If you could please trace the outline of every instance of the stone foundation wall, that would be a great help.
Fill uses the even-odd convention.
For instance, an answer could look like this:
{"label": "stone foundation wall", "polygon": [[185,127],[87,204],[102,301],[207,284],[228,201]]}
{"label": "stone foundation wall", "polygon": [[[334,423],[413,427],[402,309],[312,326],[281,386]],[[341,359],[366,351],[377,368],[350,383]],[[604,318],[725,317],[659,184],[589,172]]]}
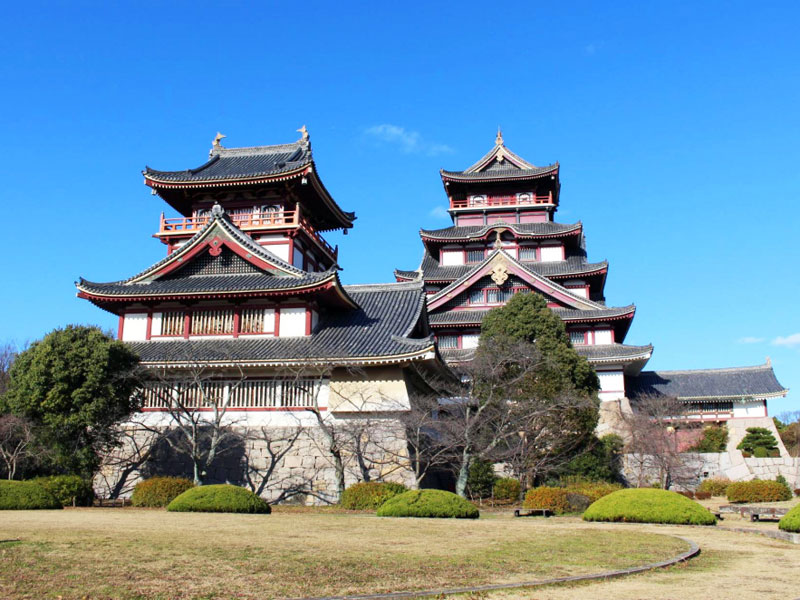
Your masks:
{"label": "stone foundation wall", "polygon": [[[305,504],[326,504],[338,501],[337,473],[329,442],[319,425],[305,425],[294,427],[259,426],[255,427],[237,427],[219,455],[210,465],[203,479],[204,483],[229,483],[249,488],[271,502],[287,502]],[[346,486],[365,479],[360,462],[362,462],[370,480],[395,481],[415,488],[415,481],[409,462],[403,426],[395,417],[355,416],[338,416],[332,420],[332,428],[342,447]],[[186,456],[175,452],[165,440],[166,428],[156,433],[130,424],[125,444],[107,460],[95,480],[95,489],[99,497],[129,497],[137,481],[156,475],[168,475],[192,478],[192,463]]]}

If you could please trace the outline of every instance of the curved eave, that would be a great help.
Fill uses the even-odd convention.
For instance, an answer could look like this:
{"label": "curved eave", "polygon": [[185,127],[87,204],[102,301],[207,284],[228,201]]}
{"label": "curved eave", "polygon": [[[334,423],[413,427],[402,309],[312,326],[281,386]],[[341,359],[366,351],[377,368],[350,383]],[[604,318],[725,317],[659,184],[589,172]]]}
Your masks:
{"label": "curved eave", "polygon": [[139,302],[146,303],[181,300],[224,299],[237,298],[280,298],[301,295],[317,294],[327,292],[333,303],[355,309],[357,305],[339,283],[337,274],[333,273],[330,277],[324,280],[310,284],[289,288],[267,289],[214,290],[206,291],[144,294],[139,291],[132,290],[130,294],[105,294],[84,284],[91,283],[84,280],[76,284],[78,291],[77,297],[86,299],[103,308],[108,309],[104,304],[131,303]]}
{"label": "curved eave", "polygon": [[758,393],[735,395],[700,396],[677,396],[677,400],[684,401],[711,402],[719,400],[731,400],[744,402],[745,401],[753,399],[767,399],[786,396],[790,390],[784,388],[783,390],[774,392]]}
{"label": "curved eave", "polygon": [[[633,304],[629,307],[623,307],[626,311],[621,313],[608,315],[580,316],[582,315],[559,315],[563,322],[576,322],[580,323],[587,322],[605,322],[627,320],[631,320],[635,317],[636,308]],[[557,309],[555,314],[558,314]]]}
{"label": "curved eave", "polygon": [[199,364],[209,367],[221,367],[232,366],[255,367],[312,366],[326,367],[351,366],[375,366],[391,364],[399,364],[424,360],[433,360],[437,358],[435,346],[432,344],[423,348],[412,352],[364,357],[305,357],[293,359],[271,360],[260,361],[251,359],[235,360],[173,361],[157,361],[141,362],[144,366],[152,368],[165,367],[191,367]]}
{"label": "curved eave", "polygon": [[514,224],[500,223],[488,225],[485,229],[470,235],[466,235],[458,237],[449,237],[437,236],[434,232],[426,230],[420,229],[419,233],[423,242],[439,242],[443,243],[460,242],[467,242],[473,240],[485,240],[493,233],[499,231],[509,231],[513,232],[516,238],[525,239],[557,239],[565,237],[576,236],[581,234],[583,228],[581,223],[577,223],[570,229],[566,229],[559,232],[547,233],[541,233],[521,232],[514,228]]}
{"label": "curved eave", "polygon": [[546,170],[534,173],[526,173],[525,170],[520,170],[520,175],[513,175],[505,174],[492,176],[490,171],[483,173],[471,173],[446,171],[443,169],[440,170],[440,175],[444,184],[449,182],[458,183],[502,182],[507,181],[524,181],[544,178],[556,174],[560,171],[557,163]]}

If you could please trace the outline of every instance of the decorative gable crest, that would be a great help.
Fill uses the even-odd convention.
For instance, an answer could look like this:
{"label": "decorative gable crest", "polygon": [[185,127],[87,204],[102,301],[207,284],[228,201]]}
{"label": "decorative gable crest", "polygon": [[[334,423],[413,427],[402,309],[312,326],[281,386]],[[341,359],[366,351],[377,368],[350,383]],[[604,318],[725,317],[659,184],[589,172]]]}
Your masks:
{"label": "decorative gable crest", "polygon": [[498,264],[492,269],[491,274],[491,278],[498,286],[502,286],[508,279],[509,275],[508,268],[503,264]]}

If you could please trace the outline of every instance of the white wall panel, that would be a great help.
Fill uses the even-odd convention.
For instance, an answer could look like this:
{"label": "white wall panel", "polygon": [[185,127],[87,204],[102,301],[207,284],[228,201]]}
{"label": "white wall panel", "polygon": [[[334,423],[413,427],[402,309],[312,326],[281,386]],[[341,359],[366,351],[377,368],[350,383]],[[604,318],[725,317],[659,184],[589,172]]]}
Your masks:
{"label": "white wall panel", "polygon": [[133,313],[124,315],[123,334],[122,341],[142,341],[146,340],[147,326],[147,313]]}
{"label": "white wall panel", "polygon": [[294,308],[280,308],[279,329],[279,337],[297,337],[306,335],[306,307],[296,307]]}

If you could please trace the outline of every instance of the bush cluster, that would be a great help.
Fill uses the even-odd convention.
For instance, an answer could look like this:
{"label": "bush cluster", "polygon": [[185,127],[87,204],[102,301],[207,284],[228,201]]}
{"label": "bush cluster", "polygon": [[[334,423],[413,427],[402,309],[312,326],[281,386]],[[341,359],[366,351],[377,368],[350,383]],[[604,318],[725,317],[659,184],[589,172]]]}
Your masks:
{"label": "bush cluster", "polygon": [[385,502],[377,511],[377,515],[383,517],[414,517],[437,518],[479,518],[479,511],[473,504],[453,493],[441,490],[426,489],[408,491],[392,498]]}
{"label": "bush cluster", "polygon": [[737,445],[737,449],[741,450],[745,453],[750,454],[758,458],[763,458],[779,455],[777,440],[769,429],[760,427],[751,427],[746,429],[747,432],[740,443]]}
{"label": "bush cluster", "polygon": [[184,492],[194,487],[194,483],[190,480],[185,478],[177,477],[158,476],[150,478],[140,482],[135,486],[131,499],[132,506],[143,507],[165,507],[176,498]]}
{"label": "bush cluster", "polygon": [[407,491],[407,488],[402,484],[391,482],[361,482],[353,485],[348,488],[342,493],[341,502],[341,506],[346,509],[353,510],[375,510],[389,499]]}
{"label": "bush cluster", "polygon": [[88,481],[77,475],[56,475],[58,476],[40,477],[31,480],[42,486],[55,497],[64,506],[73,506],[73,501],[75,506],[92,506],[95,495],[91,482]]}
{"label": "bush cluster", "polygon": [[592,502],[623,488],[622,484],[613,483],[609,483],[605,481],[586,481],[575,480],[566,483],[566,489],[571,492],[582,494],[590,498]]}
{"label": "bush cluster", "polygon": [[567,488],[559,487],[540,486],[527,491],[523,504],[523,508],[530,509],[544,509],[549,510],[556,514],[562,514],[574,511],[570,503],[568,497],[571,493]]}
{"label": "bush cluster", "polygon": [[756,502],[768,502],[790,500],[792,496],[791,491],[787,486],[775,481],[752,480],[752,481],[739,482],[731,483],[727,488],[726,492],[728,500],[733,503]]}
{"label": "bush cluster", "polygon": [[469,468],[467,485],[470,498],[488,498],[492,493],[495,482],[497,477],[494,471],[494,465],[492,462],[476,459],[471,462]]}
{"label": "bush cluster", "polygon": [[16,481],[0,480],[0,510],[24,510],[47,509],[60,509],[64,506],[57,498],[38,483],[33,481]]}
{"label": "bush cluster", "polygon": [[502,500],[515,501],[519,498],[521,489],[520,481],[513,478],[500,478],[495,481],[493,493],[496,500]]}
{"label": "bush cluster", "polygon": [[784,531],[796,533],[800,533],[800,504],[798,504],[789,511],[779,522],[779,528]]}
{"label": "bush cluster", "polygon": [[270,514],[271,508],[269,504],[251,491],[241,487],[227,484],[192,487],[181,494],[169,503],[166,510],[177,512],[221,512]]}
{"label": "bush cluster", "polygon": [[702,438],[687,451],[702,453],[716,453],[725,452],[728,440],[728,431],[726,425],[716,426],[710,425],[704,428]]}
{"label": "bush cluster", "polygon": [[732,482],[726,478],[710,478],[702,481],[697,489],[697,493],[708,493],[712,496],[725,496],[727,488]]}
{"label": "bush cluster", "polygon": [[716,518],[712,513],[697,503],[675,492],[655,489],[640,488],[619,490],[596,501],[584,512],[583,519],[589,521],[633,522],[704,525],[716,525]]}

